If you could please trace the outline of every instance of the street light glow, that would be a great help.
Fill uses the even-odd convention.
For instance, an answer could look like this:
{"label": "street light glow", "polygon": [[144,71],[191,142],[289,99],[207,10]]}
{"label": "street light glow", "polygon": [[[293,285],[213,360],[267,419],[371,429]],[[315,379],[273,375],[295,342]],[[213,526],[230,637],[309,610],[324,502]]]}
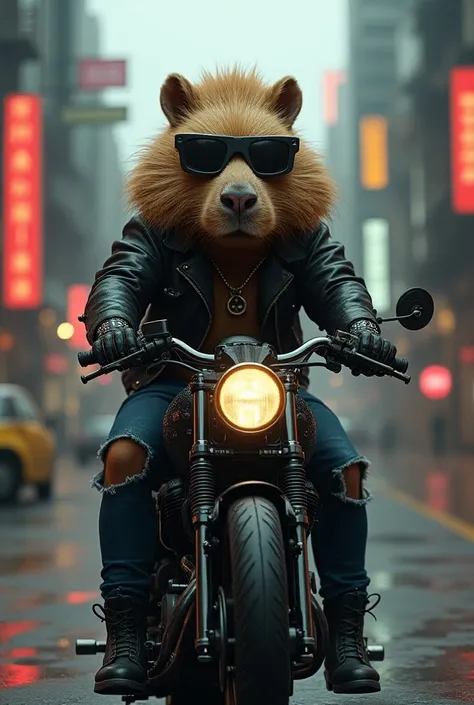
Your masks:
{"label": "street light glow", "polygon": [[74,334],[74,327],[71,323],[67,322],[63,322],[58,326],[57,331],[57,336],[62,340],[69,340]]}

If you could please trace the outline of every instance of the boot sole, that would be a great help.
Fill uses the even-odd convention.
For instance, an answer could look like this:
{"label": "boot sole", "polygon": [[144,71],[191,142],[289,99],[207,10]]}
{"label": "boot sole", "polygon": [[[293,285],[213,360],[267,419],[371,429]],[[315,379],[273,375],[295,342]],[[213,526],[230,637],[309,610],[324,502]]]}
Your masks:
{"label": "boot sole", "polygon": [[147,688],[146,684],[124,679],[111,679],[101,682],[95,683],[94,692],[98,694],[109,695],[142,695],[147,693]]}
{"label": "boot sole", "polygon": [[362,680],[352,681],[345,683],[333,685],[326,677],[326,685],[328,690],[338,694],[366,694],[378,692],[381,690],[380,682],[368,679]]}

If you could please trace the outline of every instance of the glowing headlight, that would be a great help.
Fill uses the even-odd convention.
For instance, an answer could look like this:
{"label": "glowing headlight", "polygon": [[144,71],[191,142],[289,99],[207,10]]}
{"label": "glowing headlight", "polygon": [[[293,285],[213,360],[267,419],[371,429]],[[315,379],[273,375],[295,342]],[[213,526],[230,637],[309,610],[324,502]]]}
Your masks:
{"label": "glowing headlight", "polygon": [[285,405],[285,397],[284,388],[278,377],[264,365],[241,363],[228,370],[221,378],[216,389],[216,408],[219,414],[227,424],[237,430],[252,433],[265,430],[273,425],[282,415]]}

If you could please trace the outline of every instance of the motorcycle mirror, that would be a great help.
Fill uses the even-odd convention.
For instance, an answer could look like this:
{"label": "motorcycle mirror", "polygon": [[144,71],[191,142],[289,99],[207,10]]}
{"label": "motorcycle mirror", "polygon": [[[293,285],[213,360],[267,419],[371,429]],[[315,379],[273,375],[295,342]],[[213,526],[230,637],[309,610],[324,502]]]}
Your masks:
{"label": "motorcycle mirror", "polygon": [[385,319],[376,319],[380,323],[390,321],[398,320],[403,327],[409,330],[420,330],[428,325],[432,319],[434,312],[434,302],[432,297],[429,292],[421,288],[416,287],[408,290],[401,295],[396,306],[396,317]]}
{"label": "motorcycle mirror", "polygon": [[401,295],[396,306],[396,316],[402,326],[409,330],[420,330],[429,324],[433,317],[434,311],[434,302],[430,293],[424,289],[420,288],[411,288]]}

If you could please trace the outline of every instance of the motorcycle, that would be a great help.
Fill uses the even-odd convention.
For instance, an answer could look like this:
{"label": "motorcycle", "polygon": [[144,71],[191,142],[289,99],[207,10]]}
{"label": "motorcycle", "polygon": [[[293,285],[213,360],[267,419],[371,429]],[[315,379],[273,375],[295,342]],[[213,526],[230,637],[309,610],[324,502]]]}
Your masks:
{"label": "motorcycle", "polygon": [[[277,355],[272,346],[244,336],[225,339],[212,354],[202,353],[170,335],[165,319],[142,324],[139,351],[81,377],[84,384],[102,375],[146,364],[152,369],[172,363],[193,371],[192,381],[171,403],[163,423],[163,437],[177,476],[160,487],[156,497],[160,541],[167,557],[156,561],[148,622],[149,681],[147,693],[121,697],[126,705],[153,697],[166,697],[169,704],[178,705],[197,700],[208,705],[260,705],[263,692],[271,705],[288,705],[294,681],[309,678],[321,668],[325,655],[329,629],[318,601],[315,575],[310,570],[307,545],[318,515],[319,495],[306,477],[304,461],[316,441],[316,429],[312,413],[299,395],[296,374],[301,367],[323,366],[334,372],[364,367],[409,384],[408,361],[396,358],[392,368],[355,352],[353,335],[342,332],[309,340],[292,352]],[[434,313],[433,299],[424,289],[410,289],[398,300],[395,318],[377,320],[383,322],[396,320],[412,331],[428,325]],[[95,654],[105,651],[105,642],[77,640],[76,654]],[[384,660],[384,646],[370,645],[368,651],[371,660]],[[95,363],[91,351],[78,354],[79,364],[84,367]],[[325,362],[308,361],[316,352]]]}

